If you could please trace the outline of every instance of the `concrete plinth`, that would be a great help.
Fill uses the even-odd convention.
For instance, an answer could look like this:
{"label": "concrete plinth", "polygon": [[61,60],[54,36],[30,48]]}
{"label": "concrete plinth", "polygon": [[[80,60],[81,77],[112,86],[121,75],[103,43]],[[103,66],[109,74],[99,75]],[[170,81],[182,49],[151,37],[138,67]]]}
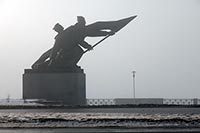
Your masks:
{"label": "concrete plinth", "polygon": [[36,72],[29,70],[26,69],[24,74],[23,75],[23,99],[44,99],[54,101],[58,101],[68,105],[82,105],[86,104],[86,98],[85,79],[85,74],[82,72],[78,73],[74,73],[64,72],[58,71]]}

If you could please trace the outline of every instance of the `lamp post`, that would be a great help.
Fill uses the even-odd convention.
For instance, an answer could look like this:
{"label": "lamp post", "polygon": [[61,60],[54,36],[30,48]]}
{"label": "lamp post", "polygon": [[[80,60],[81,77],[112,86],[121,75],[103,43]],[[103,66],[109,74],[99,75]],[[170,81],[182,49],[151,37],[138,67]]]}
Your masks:
{"label": "lamp post", "polygon": [[135,79],[136,71],[132,71],[133,77],[133,98],[137,98],[135,97],[136,95],[136,93],[135,88],[136,90],[135,83]]}

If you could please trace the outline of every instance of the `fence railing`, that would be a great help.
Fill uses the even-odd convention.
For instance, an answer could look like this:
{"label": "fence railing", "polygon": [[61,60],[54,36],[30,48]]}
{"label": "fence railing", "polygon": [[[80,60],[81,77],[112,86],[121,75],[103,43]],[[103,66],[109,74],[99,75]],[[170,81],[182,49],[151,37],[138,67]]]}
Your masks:
{"label": "fence railing", "polygon": [[[154,99],[150,98],[122,98],[120,99],[87,99],[87,105],[92,105],[96,106],[101,105],[115,105],[130,104],[134,104],[132,105],[139,104],[155,104],[172,105],[200,105],[200,99],[195,98],[193,99],[171,99],[153,98]],[[1,99],[0,101],[0,105],[34,105],[39,103],[37,102],[32,101],[28,100],[26,103],[26,101],[22,99]]]}
{"label": "fence railing", "polygon": [[[200,99],[195,98],[193,99],[163,99],[163,102],[161,102],[165,105],[200,105]],[[87,99],[87,105],[118,105],[118,102],[117,104],[116,99]],[[146,98],[144,99],[148,101],[148,98]],[[131,102],[131,101],[127,103],[128,104],[132,103]],[[129,99],[133,101],[134,99]],[[138,99],[135,99],[136,100],[138,101]],[[143,101],[145,100],[143,99],[142,99]],[[125,102],[124,104],[126,104]],[[119,99],[118,100],[119,102]]]}
{"label": "fence railing", "polygon": [[87,99],[87,105],[116,105],[115,102],[115,100],[113,99]]}

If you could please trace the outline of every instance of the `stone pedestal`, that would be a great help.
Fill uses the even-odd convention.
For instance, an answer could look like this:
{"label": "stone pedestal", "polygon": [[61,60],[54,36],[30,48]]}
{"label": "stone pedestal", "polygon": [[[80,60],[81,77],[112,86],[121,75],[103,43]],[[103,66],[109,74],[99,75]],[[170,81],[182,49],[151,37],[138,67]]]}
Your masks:
{"label": "stone pedestal", "polygon": [[85,74],[82,72],[77,73],[61,71],[60,70],[48,71],[36,71],[29,69],[25,69],[25,73],[23,75],[23,99],[43,99],[62,102],[67,105],[82,105],[86,104],[86,98],[85,79]]}

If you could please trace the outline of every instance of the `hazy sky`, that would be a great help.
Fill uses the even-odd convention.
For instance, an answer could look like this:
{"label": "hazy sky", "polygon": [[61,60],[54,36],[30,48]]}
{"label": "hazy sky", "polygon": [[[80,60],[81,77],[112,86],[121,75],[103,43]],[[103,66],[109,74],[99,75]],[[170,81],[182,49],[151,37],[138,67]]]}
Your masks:
{"label": "hazy sky", "polygon": [[[9,93],[12,98],[22,98],[22,75],[25,68],[29,68],[36,59],[44,52],[53,46],[55,33],[51,28],[58,22],[65,27],[67,27],[76,23],[76,17],[81,15],[85,17],[88,24],[96,21],[105,20],[116,20],[134,15],[138,15],[138,17],[115,35],[109,38],[83,57],[79,63],[84,69],[86,76],[87,98],[128,98],[133,97],[132,72],[134,69],[136,72],[136,97],[155,98],[200,98],[200,0],[0,0],[0,63],[1,67],[0,72],[0,98],[5,98]],[[86,39],[91,45],[101,38],[88,38]]]}

